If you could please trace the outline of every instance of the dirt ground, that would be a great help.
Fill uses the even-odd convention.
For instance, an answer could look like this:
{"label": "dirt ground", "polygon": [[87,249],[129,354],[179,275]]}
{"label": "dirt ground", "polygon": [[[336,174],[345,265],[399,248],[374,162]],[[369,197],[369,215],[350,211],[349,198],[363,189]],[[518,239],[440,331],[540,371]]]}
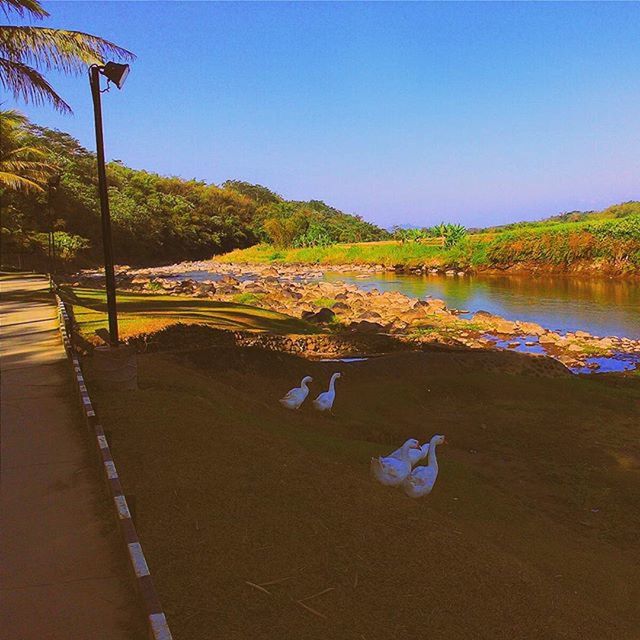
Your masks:
{"label": "dirt ground", "polygon": [[[235,638],[436,639],[637,639],[640,635],[640,542],[640,447],[638,441],[640,378],[572,377],[552,361],[512,353],[478,352],[404,353],[357,363],[311,362],[292,356],[253,349],[217,348],[178,355],[148,354],[140,357],[140,391],[118,396],[94,393],[127,492],[136,495],[137,524],[175,639]],[[393,449],[411,435],[425,441],[435,433],[445,434],[449,443],[439,448],[440,474],[433,494],[414,501],[399,491],[376,484],[369,476],[369,456]],[[288,413],[276,401],[306,373],[314,377],[311,394],[319,393],[336,370],[341,370],[334,416],[318,415],[308,407]]]}

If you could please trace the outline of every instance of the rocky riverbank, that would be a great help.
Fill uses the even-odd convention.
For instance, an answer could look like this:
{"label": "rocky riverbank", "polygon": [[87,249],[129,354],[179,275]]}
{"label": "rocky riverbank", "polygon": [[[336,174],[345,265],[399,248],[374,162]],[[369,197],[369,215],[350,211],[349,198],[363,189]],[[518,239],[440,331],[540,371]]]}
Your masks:
{"label": "rocky riverbank", "polygon": [[[512,321],[481,310],[472,315],[463,310],[449,309],[443,300],[427,297],[423,299],[412,298],[398,292],[372,290],[366,291],[353,284],[319,281],[323,274],[319,268],[288,265],[241,265],[200,262],[175,265],[168,267],[133,270],[122,266],[117,272],[118,287],[122,290],[195,296],[260,307],[302,318],[318,325],[321,330],[334,333],[346,332],[390,334],[403,341],[416,344],[437,343],[478,348],[501,348],[550,355],[574,370],[597,370],[601,367],[600,358],[626,358],[640,362],[640,341],[618,336],[596,336],[582,330],[562,335],[533,322]],[[76,285],[96,284],[103,278],[99,272],[82,272],[73,280]],[[205,270],[214,274],[211,279],[197,281],[180,275]],[[332,267],[332,271],[341,270],[353,273],[354,267],[350,264],[342,269]],[[365,274],[385,267],[360,267]]]}

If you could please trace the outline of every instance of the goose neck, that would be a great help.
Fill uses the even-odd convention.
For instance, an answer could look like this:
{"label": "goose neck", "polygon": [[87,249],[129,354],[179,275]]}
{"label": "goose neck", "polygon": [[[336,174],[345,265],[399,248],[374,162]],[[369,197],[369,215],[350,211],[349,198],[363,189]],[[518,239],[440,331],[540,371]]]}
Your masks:
{"label": "goose neck", "polygon": [[432,441],[430,444],[428,454],[428,466],[431,468],[437,469],[438,467],[436,452],[436,443]]}

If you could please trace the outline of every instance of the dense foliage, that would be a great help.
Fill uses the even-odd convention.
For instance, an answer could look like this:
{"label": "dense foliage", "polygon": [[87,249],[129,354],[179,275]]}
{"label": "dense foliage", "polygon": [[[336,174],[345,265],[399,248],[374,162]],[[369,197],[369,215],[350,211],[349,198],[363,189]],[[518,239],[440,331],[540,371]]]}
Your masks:
{"label": "dense foliage", "polygon": [[[346,240],[369,240],[384,237],[387,233],[357,217],[343,213],[319,201],[289,202],[265,187],[240,181],[228,181],[221,186],[131,169],[116,160],[107,166],[110,205],[116,261],[120,263],[143,264],[207,258],[214,254],[252,245],[261,240],[269,240],[277,244],[307,246]],[[22,137],[60,177],[59,187],[51,191],[51,217],[48,212],[48,189],[30,193],[4,188],[2,194],[2,245],[8,254],[25,253],[43,253],[46,249],[46,233],[53,223],[58,256],[88,264],[101,262],[101,225],[97,187],[95,155],[84,148],[68,134],[23,123]]]}
{"label": "dense foliage", "polygon": [[430,241],[436,239],[446,248],[450,248],[461,242],[467,234],[467,229],[462,225],[443,222],[432,227],[416,228],[393,227],[393,239],[403,243],[411,241],[416,242],[421,242]]}
{"label": "dense foliage", "polygon": [[525,268],[549,267],[554,270],[565,271],[585,267],[594,273],[605,272],[611,274],[640,273],[640,215],[633,213],[636,202],[609,208],[626,212],[623,216],[590,216],[579,222],[551,223],[500,232],[463,235],[454,242],[435,244],[426,240],[410,241],[405,240],[374,243],[359,243],[301,248],[280,249],[264,244],[227,254],[220,260],[231,262],[274,262],[331,264],[379,264],[404,268],[427,267],[480,270],[485,269],[502,269],[523,264]]}
{"label": "dense foliage", "polygon": [[470,233],[495,233],[499,232],[529,229],[556,228],[556,225],[560,225],[564,223],[588,223],[603,220],[622,218],[636,215],[640,215],[640,202],[636,201],[628,201],[628,202],[612,205],[600,211],[575,211],[567,212],[556,215],[537,221],[526,221],[491,227],[480,229],[470,230]]}
{"label": "dense foliage", "polygon": [[[487,245],[486,255],[488,262],[498,264],[510,264],[526,262],[548,263],[554,265],[565,265],[584,260],[605,260],[611,262],[628,264],[630,269],[640,268],[640,213],[633,213],[633,207],[627,205],[624,217],[586,218],[585,222],[549,224],[501,233]],[[636,205],[640,203],[626,203],[630,205]]]}

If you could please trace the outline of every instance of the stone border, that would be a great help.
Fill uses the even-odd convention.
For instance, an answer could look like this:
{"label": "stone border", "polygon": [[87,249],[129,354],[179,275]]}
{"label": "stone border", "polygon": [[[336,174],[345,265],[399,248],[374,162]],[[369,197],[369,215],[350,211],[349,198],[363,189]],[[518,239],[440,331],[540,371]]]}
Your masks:
{"label": "stone border", "polygon": [[131,515],[103,428],[98,420],[89,395],[79,359],[73,348],[69,332],[70,319],[63,301],[56,295],[60,333],[66,353],[72,364],[74,381],[82,409],[83,417],[101,464],[104,478],[109,496],[112,500],[114,509],[123,541],[128,553],[129,565],[135,580],[136,589],[142,602],[147,621],[147,627],[150,640],[172,640],[172,635],[168,626],[165,614],[160,603]]}

